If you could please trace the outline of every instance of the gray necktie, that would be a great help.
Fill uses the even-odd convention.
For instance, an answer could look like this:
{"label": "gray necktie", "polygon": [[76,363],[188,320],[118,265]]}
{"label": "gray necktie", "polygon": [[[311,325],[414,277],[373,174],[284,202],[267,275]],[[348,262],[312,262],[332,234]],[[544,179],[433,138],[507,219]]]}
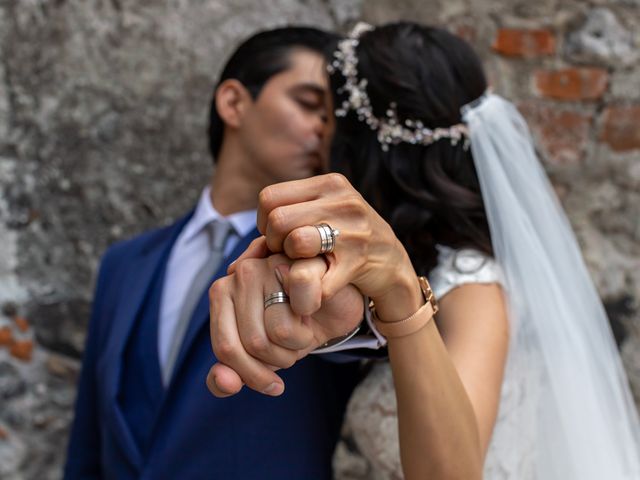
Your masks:
{"label": "gray necktie", "polygon": [[210,236],[211,251],[207,260],[197,273],[188,290],[181,309],[175,331],[172,337],[168,358],[162,369],[163,385],[168,386],[188,327],[195,309],[204,292],[209,286],[212,277],[218,269],[224,256],[224,248],[227,238],[233,231],[233,227],[228,221],[217,219],[206,226]]}

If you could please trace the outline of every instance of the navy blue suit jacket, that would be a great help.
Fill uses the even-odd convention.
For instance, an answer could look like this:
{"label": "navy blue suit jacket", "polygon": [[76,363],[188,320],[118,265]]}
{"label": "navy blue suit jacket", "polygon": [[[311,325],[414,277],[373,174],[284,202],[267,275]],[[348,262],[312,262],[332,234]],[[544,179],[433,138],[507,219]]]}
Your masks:
{"label": "navy blue suit jacket", "polygon": [[[282,374],[287,389],[281,397],[273,398],[245,389],[234,397],[223,399],[212,397],[205,385],[206,374],[215,359],[211,350],[208,325],[208,300],[206,291],[198,305],[181,350],[172,382],[164,392],[156,419],[151,426],[151,442],[143,449],[137,444],[118,401],[122,396],[123,352],[154,278],[189,216],[173,225],[115,245],[108,250],[101,263],[79,385],[75,419],[71,434],[65,476],[67,480],[97,478],[125,480],[130,479],[331,479],[331,460],[345,405],[355,381],[355,365],[333,364],[318,358],[307,358]],[[257,233],[253,233],[242,241],[220,269],[218,277]]]}

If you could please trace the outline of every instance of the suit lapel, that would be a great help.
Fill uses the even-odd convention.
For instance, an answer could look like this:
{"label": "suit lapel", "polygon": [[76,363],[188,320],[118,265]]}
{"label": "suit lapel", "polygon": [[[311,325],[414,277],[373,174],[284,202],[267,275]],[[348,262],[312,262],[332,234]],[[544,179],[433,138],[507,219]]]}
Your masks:
{"label": "suit lapel", "polygon": [[159,232],[160,237],[151,244],[142,249],[138,257],[133,260],[128,267],[128,271],[124,278],[118,303],[113,320],[113,325],[105,351],[104,359],[105,385],[106,393],[110,401],[108,403],[114,416],[114,421],[109,423],[115,434],[119,439],[124,451],[134,465],[141,465],[142,456],[117,401],[118,394],[120,390],[124,351],[136,319],[155,276],[161,269],[162,264],[175,240],[190,216],[190,214],[163,232]]}

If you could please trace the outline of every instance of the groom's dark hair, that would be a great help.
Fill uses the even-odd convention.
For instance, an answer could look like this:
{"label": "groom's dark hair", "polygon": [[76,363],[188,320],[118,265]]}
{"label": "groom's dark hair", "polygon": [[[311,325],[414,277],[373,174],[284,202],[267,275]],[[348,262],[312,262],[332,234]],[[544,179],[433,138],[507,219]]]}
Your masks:
{"label": "groom's dark hair", "polygon": [[254,99],[258,97],[265,83],[273,76],[285,70],[290,67],[290,55],[293,50],[301,48],[317,52],[328,58],[335,48],[336,43],[339,37],[335,34],[312,27],[298,27],[282,27],[257,33],[245,40],[231,55],[223,69],[215,89],[210,109],[209,136],[209,146],[214,162],[218,154],[222,143],[224,131],[224,123],[218,114],[215,103],[215,92],[220,84],[228,79],[236,79],[247,89]]}

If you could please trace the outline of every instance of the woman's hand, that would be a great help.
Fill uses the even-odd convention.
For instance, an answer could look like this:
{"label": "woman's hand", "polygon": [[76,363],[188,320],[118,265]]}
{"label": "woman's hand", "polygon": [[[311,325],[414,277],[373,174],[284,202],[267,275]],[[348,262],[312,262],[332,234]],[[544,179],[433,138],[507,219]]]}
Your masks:
{"label": "woman's hand", "polygon": [[282,183],[267,187],[260,193],[258,213],[258,228],[266,236],[266,243],[263,248],[273,252],[283,252],[288,257],[294,259],[316,257],[320,251],[320,233],[314,225],[325,223],[339,232],[333,252],[325,254],[328,269],[322,279],[322,298],[330,298],[345,285],[352,284],[376,303],[378,315],[384,320],[391,321],[402,319],[414,312],[423,302],[415,272],[405,250],[387,222],[374,210],[342,175],[333,173],[301,180]]}

